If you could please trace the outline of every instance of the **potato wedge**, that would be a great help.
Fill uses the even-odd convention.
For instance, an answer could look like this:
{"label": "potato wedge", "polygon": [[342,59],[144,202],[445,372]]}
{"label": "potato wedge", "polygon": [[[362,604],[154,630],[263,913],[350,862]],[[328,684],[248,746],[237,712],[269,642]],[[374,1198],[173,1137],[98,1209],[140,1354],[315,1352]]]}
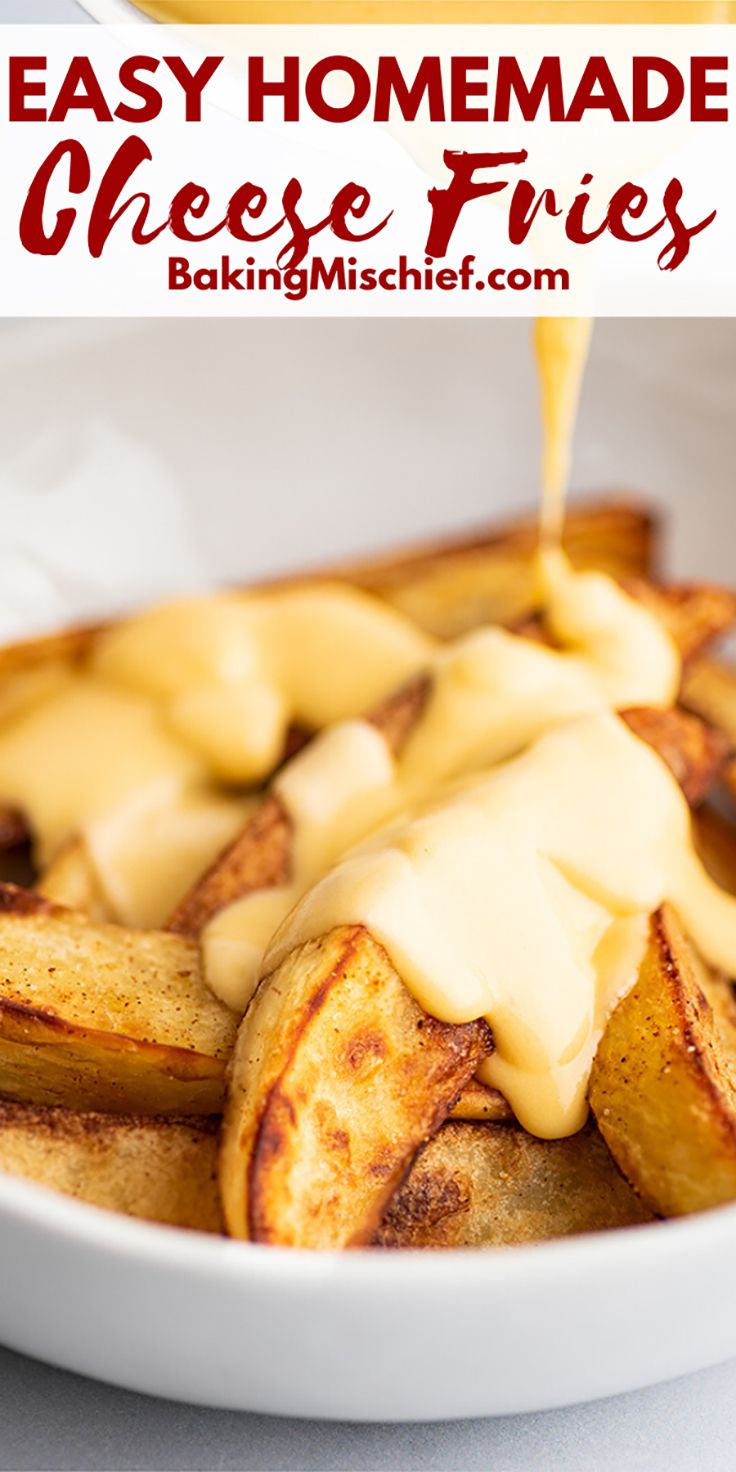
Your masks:
{"label": "potato wedge", "polygon": [[[296,586],[322,579],[343,579],[391,603],[439,638],[449,638],[485,622],[508,622],[531,610],[531,560],[538,543],[538,515],[532,514],[481,528],[469,535],[441,537],[405,548],[322,566],[305,575],[295,574],[245,585],[243,592],[256,587]],[[596,568],[621,579],[646,578],[656,572],[659,528],[657,518],[646,508],[613,498],[604,501],[572,504],[565,523],[564,545],[575,567]],[[108,622],[71,627],[52,634],[0,646],[0,682],[48,671],[84,661],[99,635],[112,625]],[[0,720],[6,712],[0,692]]]}
{"label": "potato wedge", "polygon": [[[713,659],[703,658],[695,661],[685,669],[683,683],[682,700],[684,705],[723,732],[736,749],[736,666]],[[736,762],[731,762],[727,774],[727,783],[732,792],[736,795]]]}
{"label": "potato wedge", "polygon": [[[287,883],[291,872],[292,834],[291,822],[283,804],[276,795],[267,793],[243,830],[206,871],[179,904],[168,922],[167,929],[177,934],[198,937],[210,919],[228,905],[250,893]],[[431,682],[428,676],[419,675],[382,703],[369,717],[372,724],[382,731],[392,751],[398,752],[421,715],[431,690]]]}
{"label": "potato wedge", "polygon": [[597,1124],[620,1169],[649,1207],[662,1216],[677,1216],[736,1200],[736,1009],[729,984],[711,976],[698,960],[672,911],[665,906],[652,917],[648,950],[635,986],[614,1010],[597,1051],[590,1082],[590,1100]]}
{"label": "potato wedge", "polygon": [[217,1183],[218,1118],[149,1118],[74,1112],[58,1108],[43,1108],[0,1100],[0,1170],[99,1207],[152,1222],[216,1233],[223,1231]]}
{"label": "potato wedge", "polygon": [[678,585],[659,585],[641,578],[627,582],[628,590],[668,629],[684,661],[689,661],[731,629],[736,622],[736,593],[728,589],[708,584]]}
{"label": "potato wedge", "polygon": [[99,883],[84,840],[78,836],[69,840],[64,844],[43,874],[35,887],[38,893],[54,903],[81,912],[91,919],[105,923],[113,919]]}
{"label": "potato wedge", "polygon": [[408,1176],[390,1204],[375,1239],[379,1247],[440,1248],[511,1246],[644,1223],[654,1219],[619,1172],[598,1131],[591,1125],[570,1138],[552,1141],[538,1139],[512,1124],[464,1124],[451,1122],[444,1125],[417,1157]]}
{"label": "potato wedge", "polygon": [[722,889],[736,896],[736,825],[712,806],[704,806],[694,816],[694,830],[696,845],[706,868]]}
{"label": "potato wedge", "polygon": [[186,940],[159,932],[131,932],[115,926],[96,925],[29,892],[0,885],[0,1094],[19,1101],[122,1113],[210,1114],[220,1111],[223,1102],[225,1068],[235,1037],[237,1023],[233,1014],[210,994],[201,977],[197,948]]}
{"label": "potato wedge", "polygon": [[275,973],[262,982],[243,1021],[231,1067],[221,1155],[220,1178],[226,1226],[231,1235],[276,1245],[329,1249],[369,1242],[376,1230],[384,1208],[418,1148],[435,1132],[493,1044],[485,1021],[455,1027],[432,1020],[418,1007],[382,949],[362,926],[341,927],[294,952]]}
{"label": "potato wedge", "polygon": [[[293,837],[290,817],[278,796],[267,793],[237,839],[225,849],[179,904],[165,927],[174,933],[197,938],[213,917],[230,904],[258,890],[285,884],[290,879]],[[702,801],[719,779],[731,749],[728,740],[685,711],[636,708],[622,713],[622,717],[636,734],[657,750],[674,774],[692,804]],[[393,752],[398,752],[420,719],[431,690],[431,677],[421,675],[380,706],[368,719],[385,734]]]}
{"label": "potato wedge", "polygon": [[681,787],[690,805],[694,807],[699,805],[715,787],[727,766],[733,751],[732,743],[723,733],[707,725],[698,717],[680,709],[664,710],[641,707],[621,712],[622,717],[633,732],[653,748],[669,768]]}
{"label": "potato wedge", "polygon": [[510,1105],[500,1092],[484,1084],[478,1079],[473,1079],[464,1088],[450,1111],[448,1118],[454,1120],[481,1122],[512,1122],[515,1117]]}
{"label": "potato wedge", "polygon": [[[471,536],[449,537],[408,550],[359,562],[346,563],[332,570],[333,575],[342,576],[386,600],[435,637],[452,638],[484,623],[513,623],[533,611],[534,602],[532,559],[538,544],[538,516],[534,513],[503,526],[481,529]],[[574,567],[595,568],[622,580],[650,576],[656,570],[658,525],[652,514],[627,502],[612,500],[607,502],[573,505],[567,517],[563,541]]]}

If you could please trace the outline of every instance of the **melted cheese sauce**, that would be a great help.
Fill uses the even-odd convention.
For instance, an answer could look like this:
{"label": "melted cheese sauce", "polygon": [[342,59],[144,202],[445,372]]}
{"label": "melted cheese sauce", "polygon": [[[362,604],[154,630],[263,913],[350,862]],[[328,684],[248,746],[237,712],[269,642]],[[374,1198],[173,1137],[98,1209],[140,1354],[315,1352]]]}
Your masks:
{"label": "melted cheese sauce", "polygon": [[584,372],[588,355],[593,324],[589,318],[537,318],[534,331],[534,345],[539,381],[542,437],[541,482],[542,495],[540,531],[543,542],[559,543],[563,530],[566,494],[570,478],[572,447]]}
{"label": "melted cheese sauce", "polygon": [[32,827],[39,866],[45,867],[73,834],[85,838],[98,880],[114,915],[125,924],[158,924],[244,821],[244,799],[217,791],[218,783],[240,788],[262,780],[277,766],[292,722],[318,729],[374,705],[434,656],[436,645],[407,620],[373,598],[345,586],[317,585],[237,597],[217,596],[159,607],[121,624],[98,640],[84,668],[57,666],[7,682],[0,711],[0,800],[23,811]]}
{"label": "melted cheese sauce", "polygon": [[665,900],[672,901],[697,946],[711,963],[736,975],[736,900],[720,891],[694,855],[687,802],[662,761],[613,714],[601,711],[549,733],[510,764],[468,785],[351,854],[318,884],[293,911],[269,948],[264,968],[273,970],[293,948],[342,924],[362,922],[380,942],[419,1003],[433,1016],[458,1024],[485,1015],[493,1029],[496,1051],[480,1072],[482,1079],[503,1092],[523,1126],[540,1136],[560,1137],[580,1129],[586,1116],[586,1089],[594,1050],[612,1005],[634,979],[644,948],[649,913]]}
{"label": "melted cheese sauce", "polygon": [[680,660],[672,641],[648,613],[602,574],[574,574],[562,552],[547,550],[538,558],[539,598],[546,611],[546,629],[561,648],[551,648],[497,628],[480,629],[439,650],[432,663],[432,691],[427,707],[398,759],[393,757],[382,735],[365,721],[349,721],[326,730],[286,766],[273,785],[292,821],[294,848],[290,884],[250,895],[224,910],[209,924],[202,939],[208,983],[229,1006],[243,1010],[257,981],[265,947],[274,930],[302,894],[362,836],[431,797],[442,785],[510,758],[551,728],[586,713],[639,704],[667,707],[675,700],[680,678]]}

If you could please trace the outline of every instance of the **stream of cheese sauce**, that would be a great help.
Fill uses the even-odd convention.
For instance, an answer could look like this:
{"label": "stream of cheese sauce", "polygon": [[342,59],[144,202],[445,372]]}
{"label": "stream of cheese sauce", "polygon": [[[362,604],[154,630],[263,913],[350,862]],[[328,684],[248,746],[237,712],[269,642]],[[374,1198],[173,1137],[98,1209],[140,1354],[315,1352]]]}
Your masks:
{"label": "stream of cheese sauce", "polygon": [[570,477],[572,447],[582,385],[593,325],[591,319],[580,317],[541,318],[535,322],[534,343],[540,393],[540,414],[542,433],[540,534],[543,543],[559,544],[564,526],[565,504]]}

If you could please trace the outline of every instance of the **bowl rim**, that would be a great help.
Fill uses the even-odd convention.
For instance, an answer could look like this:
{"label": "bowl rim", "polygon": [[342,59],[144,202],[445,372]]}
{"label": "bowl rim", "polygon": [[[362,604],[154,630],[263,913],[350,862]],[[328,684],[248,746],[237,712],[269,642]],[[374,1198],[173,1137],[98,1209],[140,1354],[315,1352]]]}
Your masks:
{"label": "bowl rim", "polygon": [[324,1279],[326,1270],[344,1287],[373,1292],[398,1281],[423,1293],[430,1287],[452,1291],[482,1282],[486,1291],[502,1284],[505,1296],[520,1282],[539,1282],[550,1274],[593,1278],[623,1262],[628,1267],[665,1269],[696,1252],[722,1245],[732,1251],[736,1221],[736,1204],[722,1206],[685,1217],[505,1248],[464,1248],[433,1252],[422,1249],[323,1251],[267,1246],[237,1241],[194,1230],[148,1222],[73,1199],[37,1183],[0,1172],[0,1229],[7,1218],[71,1245],[91,1249],[104,1256],[127,1260],[132,1267],[156,1268],[168,1273],[184,1271],[217,1283],[247,1285],[256,1275],[260,1287],[275,1280],[284,1287],[311,1286]]}

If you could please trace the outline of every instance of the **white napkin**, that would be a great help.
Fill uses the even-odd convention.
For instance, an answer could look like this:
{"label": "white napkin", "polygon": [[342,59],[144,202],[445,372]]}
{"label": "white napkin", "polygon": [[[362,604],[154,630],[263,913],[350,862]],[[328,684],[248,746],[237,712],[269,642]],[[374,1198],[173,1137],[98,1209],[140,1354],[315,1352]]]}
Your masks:
{"label": "white napkin", "polygon": [[211,580],[197,544],[196,533],[183,500],[168,471],[153,452],[102,421],[93,421],[78,431],[49,430],[13,461],[0,464],[0,640],[9,640],[49,630],[62,624],[105,615],[140,601],[162,598],[208,586]]}

